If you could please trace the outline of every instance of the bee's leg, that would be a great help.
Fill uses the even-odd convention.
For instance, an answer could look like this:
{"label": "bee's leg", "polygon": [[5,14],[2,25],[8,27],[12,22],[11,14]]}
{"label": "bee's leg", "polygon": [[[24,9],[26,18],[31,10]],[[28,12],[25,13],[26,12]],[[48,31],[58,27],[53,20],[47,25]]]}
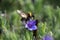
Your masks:
{"label": "bee's leg", "polygon": [[35,30],[34,29],[33,34],[34,39],[38,40],[37,35],[37,30]]}

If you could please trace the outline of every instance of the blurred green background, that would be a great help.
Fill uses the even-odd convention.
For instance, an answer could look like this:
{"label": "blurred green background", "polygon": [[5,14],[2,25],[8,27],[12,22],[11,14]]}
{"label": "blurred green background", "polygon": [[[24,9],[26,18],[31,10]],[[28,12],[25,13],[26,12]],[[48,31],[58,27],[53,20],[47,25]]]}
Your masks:
{"label": "blurred green background", "polygon": [[29,32],[29,31],[25,29],[20,20],[22,18],[17,14],[16,10],[19,10],[17,9],[22,10],[25,12],[32,12],[32,14],[34,14],[36,19],[40,20],[39,21],[38,27],[38,31],[37,34],[38,32],[38,37],[41,39],[43,36],[49,32],[52,32],[54,39],[55,40],[60,40],[60,0],[0,0],[0,29],[4,30],[3,31],[1,35],[0,33],[0,40],[33,40],[32,32]]}

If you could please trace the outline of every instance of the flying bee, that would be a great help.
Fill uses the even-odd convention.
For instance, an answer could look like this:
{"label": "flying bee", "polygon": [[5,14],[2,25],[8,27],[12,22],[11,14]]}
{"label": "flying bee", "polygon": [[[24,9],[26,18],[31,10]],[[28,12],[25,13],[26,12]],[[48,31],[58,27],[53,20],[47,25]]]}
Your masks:
{"label": "flying bee", "polygon": [[28,13],[24,13],[23,11],[19,10],[17,10],[18,14],[21,16],[21,20],[23,23],[23,24],[27,23],[27,21],[34,18],[34,14],[33,16],[30,12]]}

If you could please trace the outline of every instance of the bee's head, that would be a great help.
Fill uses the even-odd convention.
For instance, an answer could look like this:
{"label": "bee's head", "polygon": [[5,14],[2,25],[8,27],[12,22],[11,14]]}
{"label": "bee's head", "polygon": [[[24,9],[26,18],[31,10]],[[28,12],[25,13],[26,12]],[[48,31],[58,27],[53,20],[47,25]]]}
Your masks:
{"label": "bee's head", "polygon": [[27,14],[27,18],[30,19],[34,19],[34,15],[30,12],[28,13]]}

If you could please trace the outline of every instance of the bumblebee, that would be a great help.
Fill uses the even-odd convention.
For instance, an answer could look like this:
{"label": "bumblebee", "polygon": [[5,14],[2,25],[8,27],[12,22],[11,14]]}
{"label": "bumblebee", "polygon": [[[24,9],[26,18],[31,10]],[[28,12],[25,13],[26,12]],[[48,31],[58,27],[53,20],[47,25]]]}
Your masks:
{"label": "bumblebee", "polygon": [[21,21],[26,23],[27,21],[34,18],[34,14],[33,16],[31,12],[29,12],[25,14],[23,11],[17,10],[18,13],[21,17]]}

